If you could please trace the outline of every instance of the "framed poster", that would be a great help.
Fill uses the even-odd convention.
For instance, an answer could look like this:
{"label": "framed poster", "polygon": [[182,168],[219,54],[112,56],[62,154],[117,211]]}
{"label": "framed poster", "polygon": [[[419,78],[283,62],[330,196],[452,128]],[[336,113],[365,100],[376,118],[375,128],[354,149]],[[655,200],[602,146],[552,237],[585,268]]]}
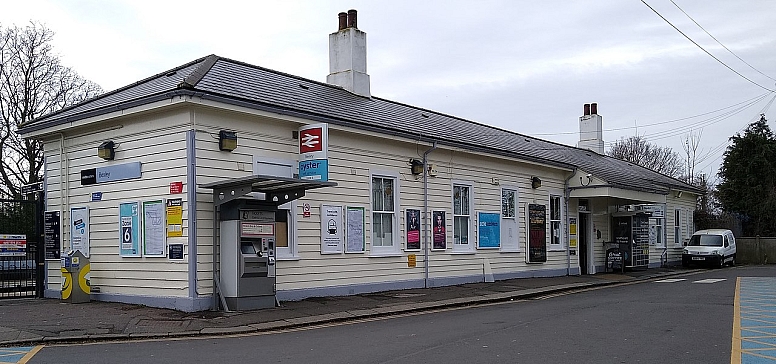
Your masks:
{"label": "framed poster", "polygon": [[176,198],[174,199],[166,199],[166,223],[167,221],[166,231],[167,237],[182,237],[182,198]]}
{"label": "framed poster", "polygon": [[362,207],[352,207],[348,206],[346,209],[346,223],[347,227],[346,234],[346,248],[345,253],[363,253],[365,250],[365,209]]}
{"label": "framed poster", "polygon": [[337,254],[342,253],[343,238],[342,225],[342,206],[325,205],[321,205],[320,212],[321,210],[321,254]]}
{"label": "framed poster", "polygon": [[446,232],[445,211],[433,211],[432,215],[433,223],[433,239],[432,250],[442,250],[446,249]]}
{"label": "framed poster", "polygon": [[143,255],[148,256],[155,256],[162,257],[166,256],[165,216],[165,206],[162,200],[156,200],[154,201],[146,201],[142,203],[142,211],[143,251]]}
{"label": "framed poster", "polygon": [[421,249],[420,228],[420,210],[414,209],[407,209],[405,212],[406,218],[405,222],[406,234],[406,246],[405,250],[412,251],[418,251]]}
{"label": "framed poster", "polygon": [[528,204],[528,230],[529,234],[528,245],[528,263],[541,263],[546,262],[547,258],[546,223],[546,206],[538,204]]}
{"label": "framed poster", "polygon": [[89,241],[89,211],[88,207],[72,207],[70,210],[70,228],[71,232],[70,239],[71,237],[70,247],[72,251],[79,250],[85,257],[89,257],[90,242]]}
{"label": "framed poster", "polygon": [[139,202],[130,202],[126,203],[120,203],[119,208],[119,255],[123,257],[138,257],[141,255],[140,246],[140,213],[139,215],[140,206]]}
{"label": "framed poster", "polygon": [[500,247],[500,229],[501,214],[498,212],[477,212],[477,247],[480,249],[496,249]]}

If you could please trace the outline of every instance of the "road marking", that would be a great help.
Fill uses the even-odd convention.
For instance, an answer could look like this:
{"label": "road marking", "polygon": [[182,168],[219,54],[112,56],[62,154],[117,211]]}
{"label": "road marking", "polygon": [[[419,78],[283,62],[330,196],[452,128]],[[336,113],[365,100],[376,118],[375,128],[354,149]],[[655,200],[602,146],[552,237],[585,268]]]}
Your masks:
{"label": "road marking", "polygon": [[735,298],[731,358],[731,363],[741,364],[776,362],[776,277],[739,277],[737,281]]}
{"label": "road marking", "polygon": [[693,283],[700,283],[704,284],[722,282],[720,281],[724,281],[727,279],[702,279],[704,280],[700,280],[692,282]]}
{"label": "road marking", "polygon": [[686,280],[685,278],[681,278],[677,279],[676,278],[672,279],[666,279],[655,281],[657,283],[673,283],[682,281]]}
{"label": "road marking", "polygon": [[28,362],[43,346],[35,346],[33,347],[18,347],[0,348],[0,364],[24,364]]}

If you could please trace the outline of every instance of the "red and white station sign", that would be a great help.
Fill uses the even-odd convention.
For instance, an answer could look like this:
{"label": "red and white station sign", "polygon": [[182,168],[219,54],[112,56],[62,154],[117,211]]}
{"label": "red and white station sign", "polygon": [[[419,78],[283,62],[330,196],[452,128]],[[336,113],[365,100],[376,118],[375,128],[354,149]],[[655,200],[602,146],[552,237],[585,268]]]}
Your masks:
{"label": "red and white station sign", "polygon": [[328,155],[328,124],[313,124],[311,125],[304,126],[299,129],[299,161],[312,160],[327,159]]}

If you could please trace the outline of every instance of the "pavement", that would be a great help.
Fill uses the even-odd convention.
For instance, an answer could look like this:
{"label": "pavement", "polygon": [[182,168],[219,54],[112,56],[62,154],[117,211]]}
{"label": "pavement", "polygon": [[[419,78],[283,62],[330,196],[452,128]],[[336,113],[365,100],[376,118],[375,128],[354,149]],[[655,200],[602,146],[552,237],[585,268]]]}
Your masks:
{"label": "pavement", "polygon": [[691,273],[698,270],[675,267],[671,268],[656,268],[614,273],[599,273],[594,275],[524,278],[442,287],[401,290],[349,296],[312,298],[300,301],[281,302],[281,307],[241,312],[224,312],[208,311],[192,313],[128,304],[95,301],[77,304],[64,303],[56,299],[0,299],[0,347],[12,347],[47,344],[196,336],[213,336],[276,331],[356,320],[469,306],[531,298],[589,288],[641,281],[668,276]]}

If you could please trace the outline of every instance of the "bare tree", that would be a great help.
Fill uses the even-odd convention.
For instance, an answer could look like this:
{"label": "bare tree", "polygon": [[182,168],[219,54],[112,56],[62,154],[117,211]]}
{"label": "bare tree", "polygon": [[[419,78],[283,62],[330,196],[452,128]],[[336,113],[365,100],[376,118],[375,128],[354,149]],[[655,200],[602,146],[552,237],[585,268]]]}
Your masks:
{"label": "bare tree", "polygon": [[102,92],[101,86],[82,78],[71,69],[60,64],[59,58],[53,51],[51,44],[54,32],[40,24],[33,23],[23,28],[15,26],[5,28],[0,25],[0,168],[0,197],[19,198],[21,185],[42,181],[43,151],[39,141],[22,139],[17,133],[18,127],[39,117],[62,109],[97,95]]}
{"label": "bare tree", "polygon": [[700,130],[696,133],[690,131],[685,137],[683,147],[686,158],[686,165],[685,175],[683,178],[687,183],[700,186],[701,187],[705,187],[705,180],[701,181],[699,176],[695,176],[695,169],[697,162],[697,154],[702,134],[702,130]]}
{"label": "bare tree", "polygon": [[661,147],[650,143],[640,136],[633,136],[626,139],[621,139],[613,144],[610,148],[607,154],[612,157],[627,161],[653,170],[671,177],[679,177],[684,170],[684,166],[679,155],[670,148],[666,147]]}

